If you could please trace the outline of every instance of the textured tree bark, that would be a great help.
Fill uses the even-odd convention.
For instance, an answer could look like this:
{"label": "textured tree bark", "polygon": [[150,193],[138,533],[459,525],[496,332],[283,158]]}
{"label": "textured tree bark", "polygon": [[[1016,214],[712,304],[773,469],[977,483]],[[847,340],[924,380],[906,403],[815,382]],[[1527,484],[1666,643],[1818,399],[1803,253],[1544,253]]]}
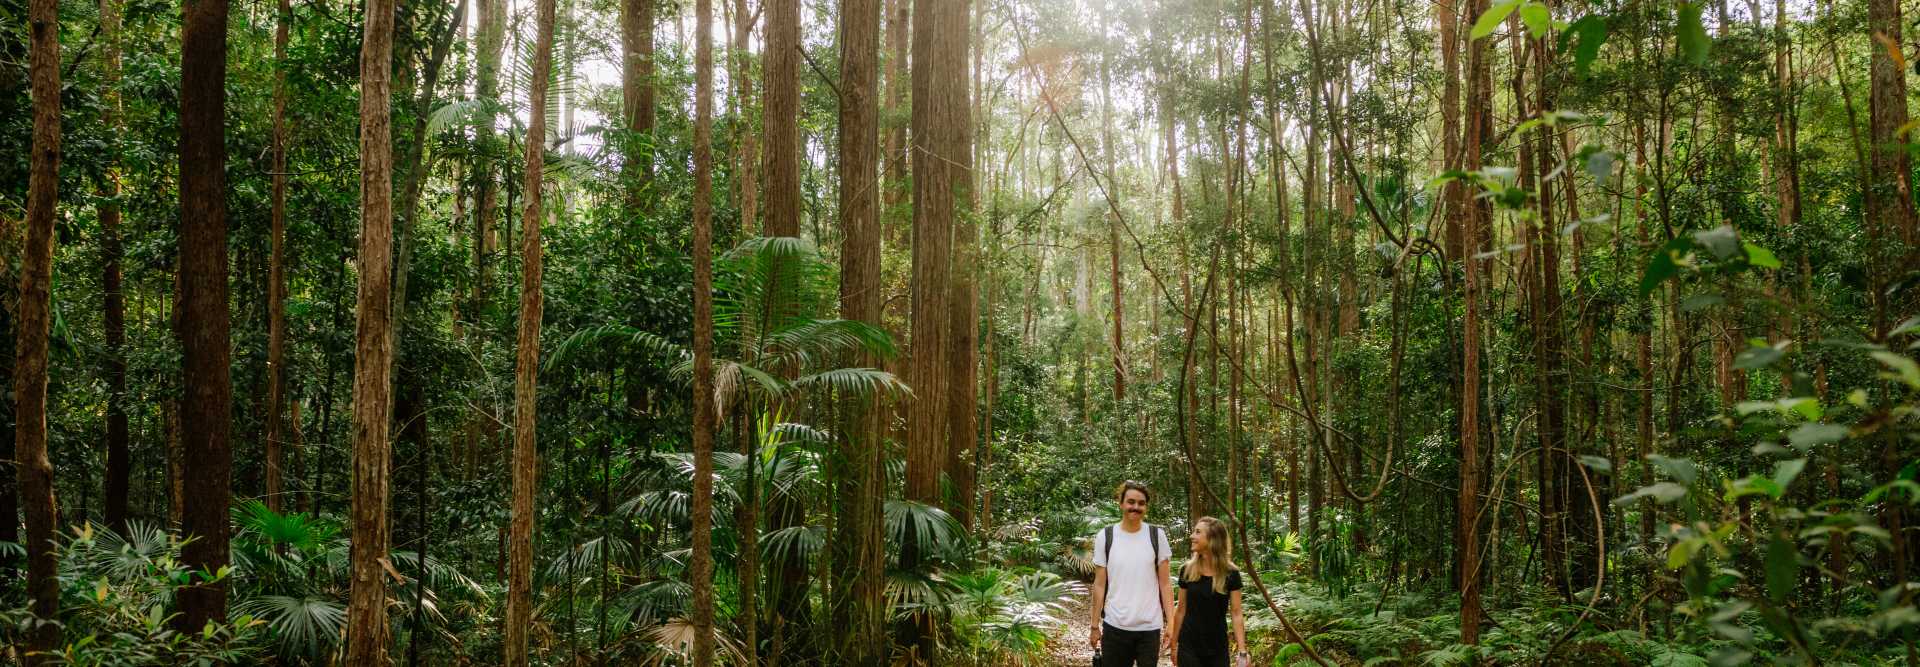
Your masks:
{"label": "textured tree bark", "polygon": [[762,133],[765,139],[763,162],[766,190],[764,236],[798,236],[800,208],[799,63],[801,55],[801,22],[799,0],[763,0],[766,17],[762,122]]}
{"label": "textured tree bark", "polygon": [[624,153],[622,167],[629,182],[628,207],[638,206],[642,189],[652,176],[652,134],[655,122],[654,45],[654,0],[620,0],[620,21],[623,54],[622,69],[623,110],[627,130],[637,136],[629,141],[645,137],[644,147]]}
{"label": "textured tree bark", "polygon": [[[18,314],[14,363],[15,437],[14,443],[20,501],[24,510],[27,566],[26,591],[30,610],[35,617],[48,621],[59,620],[59,588],[56,543],[57,519],[53,471],[48,455],[47,395],[53,249],[61,143],[60,54],[57,0],[32,0],[29,4],[29,76],[33,118],[25,234],[25,243],[21,251]],[[61,627],[49,621],[27,631],[26,652],[51,652],[61,647]],[[26,665],[52,664],[50,659],[38,656],[22,656]]]}
{"label": "textured tree bark", "polygon": [[[737,129],[734,179],[740,212],[738,231],[743,235],[751,235],[757,224],[759,212],[758,171],[756,167],[760,149],[760,133],[750,123],[740,122]],[[754,103],[753,77],[750,73],[752,64],[751,39],[754,24],[759,13],[749,16],[747,0],[734,0],[734,40],[729,51],[730,80],[735,82],[735,97],[738,102],[738,119],[748,118]]]}
{"label": "textured tree bark", "polygon": [[[913,191],[912,324],[910,383],[921,392],[912,404],[910,416],[907,498],[941,506],[939,477],[946,464],[953,430],[951,404],[952,372],[956,352],[950,308],[970,294],[971,278],[954,279],[953,240],[958,212],[969,198],[970,126],[967,83],[969,0],[915,0],[912,22],[911,167],[915,178]],[[930,617],[922,614],[909,638],[917,660],[932,660]],[[903,563],[917,568],[920,556],[911,549],[912,537]]]}
{"label": "textured tree bark", "polygon": [[[534,508],[539,463],[537,445],[539,347],[544,304],[542,288],[542,242],[544,155],[545,141],[526,141],[524,171],[524,206],[522,216],[522,282],[516,356],[514,441],[512,456],[512,505],[508,554],[509,574],[504,655],[506,666],[528,665],[528,648],[532,623],[532,587]],[[530,110],[527,137],[546,137],[546,100],[551,69],[556,6],[554,0],[538,0],[536,7],[536,37],[528,100]]]}
{"label": "textured tree bark", "polygon": [[287,88],[286,71],[289,66],[287,52],[292,12],[290,0],[278,0],[274,44],[275,70],[271,125],[271,194],[268,307],[267,409],[265,444],[265,491],[267,507],[277,513],[284,509],[283,441],[285,437],[286,392],[285,361],[287,342],[286,302],[288,291],[286,273],[286,202],[288,182],[286,111],[290,94]]}
{"label": "textured tree bark", "polygon": [[[879,134],[878,62],[882,0],[840,0],[840,85],[838,162],[842,232],[840,310],[843,318],[883,327],[882,241],[879,220],[878,144]],[[836,595],[832,625],[841,630],[838,648],[849,664],[858,667],[879,667],[886,657],[884,636],[885,606],[883,511],[883,465],[882,417],[886,414],[877,397],[842,397],[840,420],[841,469],[835,476],[840,480],[840,519],[835,524]],[[862,354],[853,362],[860,367],[880,368],[882,360],[871,354]]]}
{"label": "textured tree bark", "polygon": [[692,487],[691,585],[692,589],[693,663],[695,667],[713,667],[715,646],[715,626],[712,539],[713,450],[716,415],[714,411],[712,256],[712,161],[711,136],[713,83],[712,74],[711,0],[693,0],[696,17],[695,87],[693,145],[694,181],[691,236],[693,271],[693,381],[692,385],[694,477]]}
{"label": "textured tree bark", "polygon": [[[1486,272],[1476,254],[1488,243],[1489,211],[1484,203],[1472,203],[1448,213],[1464,218],[1459,222],[1465,236],[1461,256],[1465,261],[1465,315],[1463,320],[1461,405],[1459,431],[1461,445],[1458,511],[1461,643],[1477,645],[1483,614],[1481,607],[1481,572],[1479,522],[1479,490],[1482,485],[1482,455],[1479,450],[1480,422],[1480,363],[1482,290]],[[1469,46],[1467,73],[1469,78],[1466,105],[1469,112],[1462,142],[1464,170],[1479,171],[1485,146],[1490,138],[1492,90],[1488,42],[1476,39]],[[1467,16],[1476,17],[1485,12],[1487,0],[1470,0]]]}
{"label": "textured tree bark", "polygon": [[895,247],[910,243],[911,216],[902,216],[900,211],[910,193],[908,171],[910,162],[907,150],[907,123],[901,121],[910,86],[909,75],[910,13],[912,0],[885,0],[884,104],[882,142],[882,159],[884,174],[882,185],[882,219],[885,234]]}
{"label": "textured tree bark", "polygon": [[[181,409],[182,531],[192,539],[182,549],[182,564],[197,571],[216,572],[228,563],[229,507],[231,496],[231,400],[226,201],[225,91],[228,0],[194,0],[185,6],[182,39],[180,111],[180,308],[177,333],[181,339],[184,377]],[[183,586],[177,595],[180,612],[174,627],[183,632],[198,632],[208,621],[225,619],[226,585],[217,581]]]}
{"label": "textured tree bark", "polygon": [[357,266],[356,333],[353,388],[353,452],[351,490],[351,581],[346,632],[346,659],[349,664],[379,665],[387,662],[390,631],[386,613],[386,571],[390,532],[388,517],[391,459],[389,438],[392,405],[393,311],[392,277],[393,227],[393,150],[391,136],[391,70],[395,7],[394,0],[369,0],[366,4],[361,57],[360,144],[362,222]]}
{"label": "textured tree bark", "polygon": [[[472,253],[473,278],[469,305],[463,310],[474,324],[473,335],[468,340],[471,354],[478,356],[487,337],[484,332],[492,279],[492,259],[496,249],[495,227],[498,210],[498,185],[495,180],[501,175],[494,160],[495,114],[490,111],[480,114],[476,122],[475,135],[476,157],[472,166],[475,216]],[[482,102],[497,101],[506,16],[505,0],[478,0],[475,36],[478,50],[475,73],[475,99]],[[491,407],[481,405],[470,415],[463,448],[468,454],[468,475],[474,474],[483,457],[481,450],[497,430]]]}
{"label": "textured tree bark", "polygon": [[[1901,305],[1888,303],[1887,286],[1910,268],[1903,264],[1915,250],[1905,247],[1916,242],[1916,213],[1912,198],[1911,164],[1900,130],[1908,121],[1905,71],[1889,52],[1903,45],[1901,8],[1898,0],[1868,0],[1868,26],[1872,37],[1870,93],[1870,137],[1871,165],[1865,195],[1865,209],[1870,247],[1875,256],[1868,259],[1874,339],[1885,339],[1892,314]],[[1892,578],[1889,583],[1907,581],[1910,537],[1903,532],[1905,513],[1896,503],[1886,503],[1882,511],[1885,527],[1895,536],[1892,542]],[[1888,479],[1898,471],[1899,463],[1890,440],[1884,455]]]}
{"label": "textured tree bark", "polygon": [[[111,156],[99,188],[100,202],[97,207],[101,230],[103,269],[103,324],[107,353],[105,362],[109,381],[106,421],[106,453],[104,503],[104,518],[108,527],[124,534],[129,515],[128,498],[130,475],[126,397],[127,369],[125,342],[125,301],[123,287],[120,191],[120,164]],[[102,0],[99,4],[102,53],[101,122],[117,135],[120,131],[121,98],[118,90],[121,79],[121,8],[117,0]]]}

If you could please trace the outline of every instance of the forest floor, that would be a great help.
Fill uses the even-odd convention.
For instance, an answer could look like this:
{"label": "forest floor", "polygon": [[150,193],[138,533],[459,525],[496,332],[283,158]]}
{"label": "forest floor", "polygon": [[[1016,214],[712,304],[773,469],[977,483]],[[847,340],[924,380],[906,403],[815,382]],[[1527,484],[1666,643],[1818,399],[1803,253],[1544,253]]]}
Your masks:
{"label": "forest floor", "polygon": [[1061,667],[1079,667],[1091,665],[1093,652],[1087,641],[1087,625],[1089,598],[1084,595],[1074,598],[1065,617],[1067,621],[1055,629],[1048,647],[1050,661],[1049,665]]}

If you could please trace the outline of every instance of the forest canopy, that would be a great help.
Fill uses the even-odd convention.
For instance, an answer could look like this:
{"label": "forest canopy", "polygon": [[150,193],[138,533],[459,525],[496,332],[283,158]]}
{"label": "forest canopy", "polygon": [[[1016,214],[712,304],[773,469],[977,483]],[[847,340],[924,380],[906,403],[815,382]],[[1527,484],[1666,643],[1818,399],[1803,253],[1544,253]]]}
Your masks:
{"label": "forest canopy", "polygon": [[0,365],[0,614],[0,664],[1068,665],[1092,660],[1108,579],[1095,534],[1132,525],[1122,481],[1149,489],[1144,518],[1169,538],[1173,573],[1232,565],[1252,664],[1920,664],[1920,235],[1909,80],[1920,73],[1910,2],[1721,0],[276,0],[6,0],[0,26],[0,331],[15,347]]}

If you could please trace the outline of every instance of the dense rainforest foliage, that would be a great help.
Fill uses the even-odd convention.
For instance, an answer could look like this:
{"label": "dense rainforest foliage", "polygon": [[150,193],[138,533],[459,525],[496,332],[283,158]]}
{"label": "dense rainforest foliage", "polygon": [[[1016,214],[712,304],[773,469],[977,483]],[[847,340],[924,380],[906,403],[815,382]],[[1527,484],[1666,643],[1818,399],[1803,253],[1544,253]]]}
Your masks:
{"label": "dense rainforest foliage", "polygon": [[1144,481],[1183,561],[1188,528],[1203,515],[1225,519],[1244,572],[1255,664],[1904,664],[1919,663],[1920,243],[1909,107],[1920,34],[1900,0],[439,0],[413,1],[0,0],[0,329],[13,344],[0,380],[0,664],[1084,665],[1091,536],[1116,518],[1115,485]]}

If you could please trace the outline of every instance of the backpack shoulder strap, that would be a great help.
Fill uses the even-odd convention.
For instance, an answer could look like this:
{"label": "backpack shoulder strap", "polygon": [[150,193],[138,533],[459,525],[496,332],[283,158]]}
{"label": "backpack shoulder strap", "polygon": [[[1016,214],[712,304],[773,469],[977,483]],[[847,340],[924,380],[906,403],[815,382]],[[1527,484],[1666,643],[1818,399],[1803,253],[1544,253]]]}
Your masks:
{"label": "backpack shoulder strap", "polygon": [[1151,546],[1154,556],[1154,564],[1156,568],[1160,558],[1161,528],[1156,525],[1149,524],[1150,532],[1150,540]]}
{"label": "backpack shoulder strap", "polygon": [[1111,552],[1113,544],[1114,533],[1113,526],[1109,525],[1103,531],[1103,561],[1107,563],[1107,567],[1111,569]]}

